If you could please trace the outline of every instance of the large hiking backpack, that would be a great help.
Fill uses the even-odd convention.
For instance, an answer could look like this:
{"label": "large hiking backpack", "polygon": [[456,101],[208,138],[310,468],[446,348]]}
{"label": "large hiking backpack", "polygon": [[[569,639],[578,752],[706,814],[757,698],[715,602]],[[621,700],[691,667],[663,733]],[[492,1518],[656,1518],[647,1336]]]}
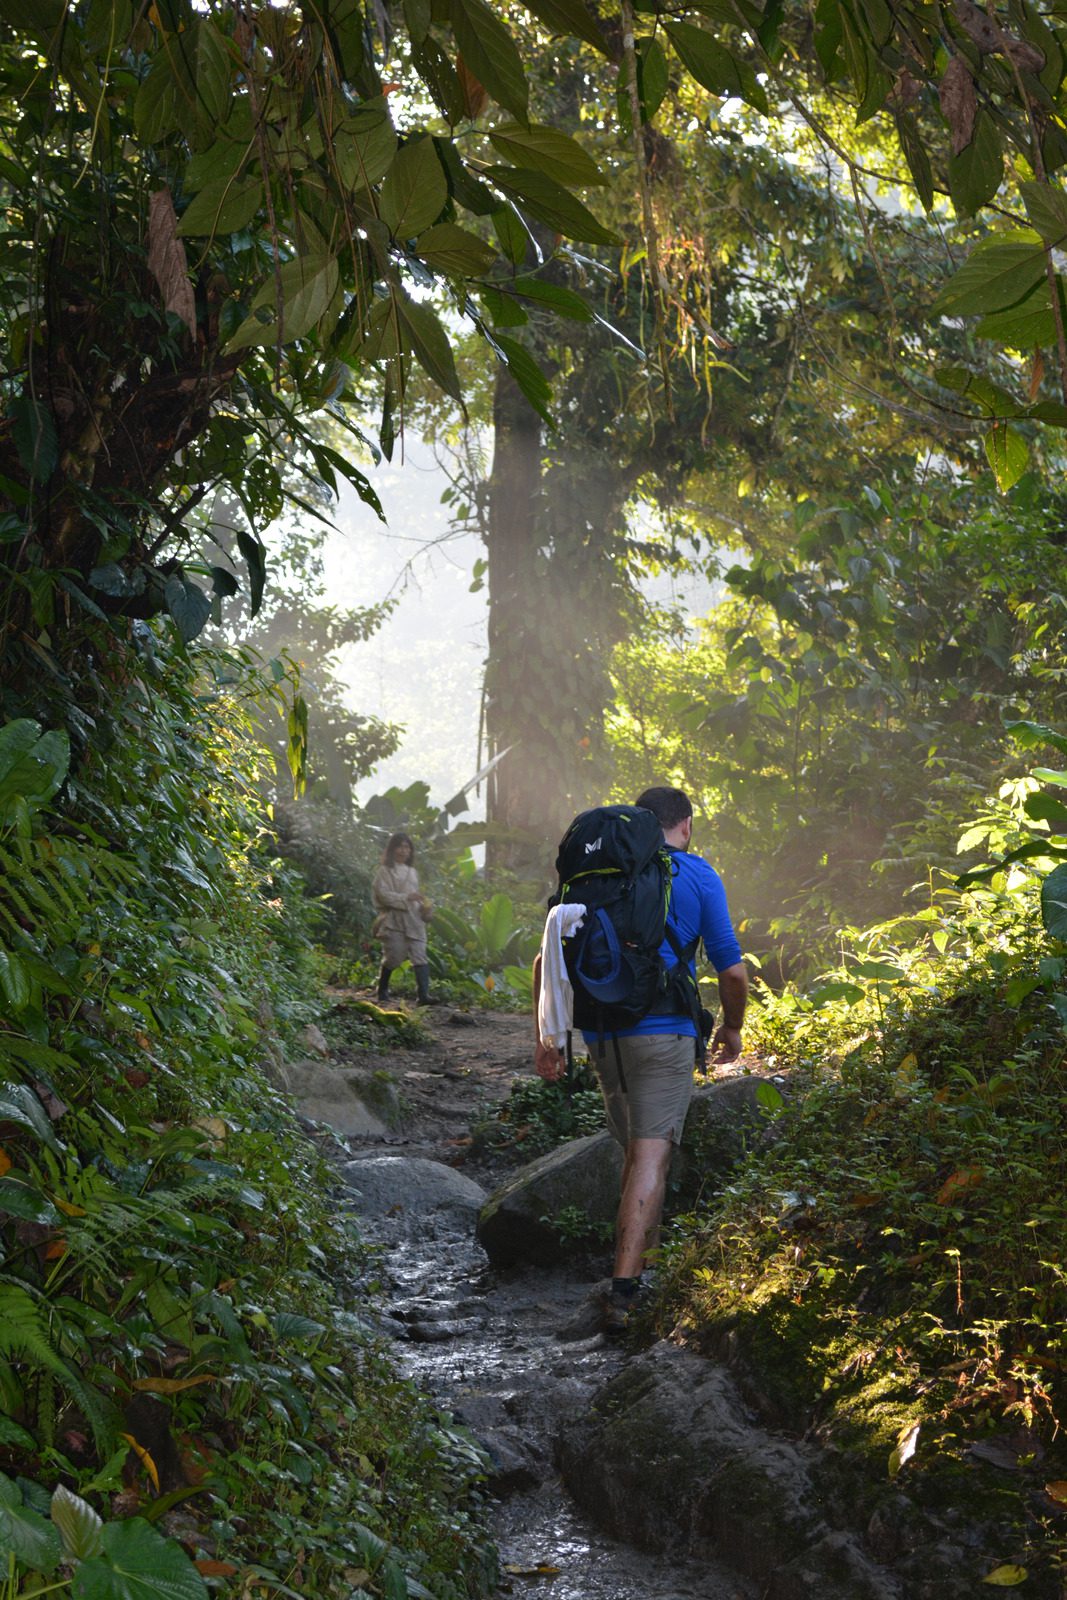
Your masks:
{"label": "large hiking backpack", "polygon": [[671,864],[659,819],[650,811],[633,805],[595,807],[578,815],[562,838],[556,863],[560,883],[554,903],[583,903],[587,909],[581,929],[562,941],[564,957],[574,992],[575,1027],[600,1035],[634,1026],[647,1013],[663,1008],[668,995],[668,974],[660,955],[671,894]]}

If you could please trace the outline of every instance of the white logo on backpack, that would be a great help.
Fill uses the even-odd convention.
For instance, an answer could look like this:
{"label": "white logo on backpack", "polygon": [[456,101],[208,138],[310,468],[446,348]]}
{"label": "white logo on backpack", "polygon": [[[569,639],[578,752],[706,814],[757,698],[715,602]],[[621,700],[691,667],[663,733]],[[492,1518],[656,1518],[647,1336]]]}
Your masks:
{"label": "white logo on backpack", "polygon": [[599,849],[602,843],[602,837],[594,841],[585,845],[585,853],[589,854]]}

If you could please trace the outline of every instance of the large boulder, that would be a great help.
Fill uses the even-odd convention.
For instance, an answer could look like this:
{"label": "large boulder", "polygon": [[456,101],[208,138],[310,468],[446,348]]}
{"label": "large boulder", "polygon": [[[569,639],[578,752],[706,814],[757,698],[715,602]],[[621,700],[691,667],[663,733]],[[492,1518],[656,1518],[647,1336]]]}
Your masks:
{"label": "large boulder", "polygon": [[402,1124],[403,1114],[399,1093],[390,1074],[373,1070],[339,1066],[309,1057],[292,1065],[289,1070],[291,1088],[299,1112],[308,1119],[329,1125],[342,1137],[363,1138],[383,1138]]}
{"label": "large boulder", "polygon": [[391,1155],[372,1155],[343,1164],[342,1173],[345,1181],[356,1194],[358,1213],[363,1216],[394,1217],[412,1226],[421,1227],[433,1216],[446,1216],[469,1227],[486,1199],[486,1191],[469,1178],[444,1164],[426,1158]]}
{"label": "large boulder", "polygon": [[691,1102],[681,1146],[672,1167],[668,1198],[668,1210],[693,1202],[699,1196],[709,1198],[725,1186],[734,1170],[754,1143],[773,1136],[776,1112],[782,1107],[787,1086],[783,1078],[748,1072],[727,1074],[698,1084]]}
{"label": "large boulder", "polygon": [[[489,1199],[478,1221],[478,1237],[494,1266],[505,1267],[521,1263],[550,1266],[568,1255],[583,1254],[598,1237],[609,1234],[617,1209],[623,1154],[607,1131],[568,1143],[516,1171]],[[771,1121],[759,1093],[765,1077],[750,1074],[725,1076],[696,1088],[681,1147],[672,1169],[668,1199],[668,1210],[720,1189],[752,1143],[767,1136]],[[773,1090],[762,1093],[764,1101],[777,1099],[777,1079]]]}
{"label": "large boulder", "polygon": [[816,1593],[824,1600],[898,1600],[902,1592],[896,1580],[869,1557],[855,1537],[837,1526],[814,1481],[818,1450],[768,1432],[752,1421],[727,1370],[665,1341],[633,1359],[600,1392],[584,1418],[569,1420],[557,1446],[565,1482],[578,1503],[602,1528],[618,1538],[673,1558],[722,1560],[757,1580],[765,1600],[807,1600]]}
{"label": "large boulder", "polygon": [[524,1166],[492,1194],[478,1218],[477,1236],[494,1267],[506,1267],[521,1263],[552,1266],[565,1256],[586,1250],[597,1229],[610,1230],[617,1208],[622,1162],[622,1150],[607,1132],[569,1142]]}

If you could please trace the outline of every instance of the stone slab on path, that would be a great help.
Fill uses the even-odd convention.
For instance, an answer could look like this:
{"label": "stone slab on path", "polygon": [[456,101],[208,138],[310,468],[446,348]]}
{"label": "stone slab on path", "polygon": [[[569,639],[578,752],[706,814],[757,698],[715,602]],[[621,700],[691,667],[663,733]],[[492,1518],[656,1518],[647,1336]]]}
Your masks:
{"label": "stone slab on path", "polygon": [[390,1217],[415,1230],[427,1226],[435,1219],[444,1219],[456,1226],[472,1230],[474,1220],[486,1199],[485,1190],[472,1180],[445,1164],[422,1157],[382,1154],[361,1157],[342,1165],[342,1174],[347,1185],[356,1193],[358,1215],[379,1218]]}
{"label": "stone slab on path", "polygon": [[339,1065],[308,1057],[289,1066],[289,1082],[298,1111],[306,1118],[329,1126],[342,1137],[361,1139],[385,1139],[401,1120],[400,1096],[390,1075],[383,1072]]}
{"label": "stone slab on path", "polygon": [[758,1426],[749,1415],[728,1371],[689,1351],[663,1341],[635,1358],[600,1391],[586,1415],[565,1425],[556,1444],[564,1481],[577,1502],[606,1532],[673,1559],[724,1560],[759,1583],[766,1600],[904,1600],[899,1582],[868,1556],[855,1535],[834,1526],[812,1477],[818,1450]]}

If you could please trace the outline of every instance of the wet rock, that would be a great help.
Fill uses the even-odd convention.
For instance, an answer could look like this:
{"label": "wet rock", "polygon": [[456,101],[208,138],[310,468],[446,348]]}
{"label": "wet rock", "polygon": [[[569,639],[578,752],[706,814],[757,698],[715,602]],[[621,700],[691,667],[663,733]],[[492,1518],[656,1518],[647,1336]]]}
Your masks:
{"label": "wet rock", "polygon": [[441,1319],[428,1321],[413,1321],[406,1324],[406,1334],[409,1340],[418,1343],[446,1342],[477,1332],[480,1324],[470,1319],[462,1320]]}
{"label": "wet rock", "polygon": [[477,1235],[494,1267],[508,1267],[522,1262],[548,1266],[588,1248],[588,1238],[560,1230],[555,1221],[561,1213],[576,1209],[593,1225],[611,1225],[616,1211],[622,1163],[622,1151],[607,1132],[569,1142],[521,1168],[490,1197],[479,1217]]}
{"label": "wet rock", "polygon": [[394,1081],[388,1073],[340,1066],[306,1058],[290,1067],[290,1079],[298,1110],[303,1116],[328,1125],[343,1137],[368,1138],[384,1138],[402,1122],[401,1100]]}
{"label": "wet rock", "polygon": [[537,1460],[521,1439],[491,1431],[477,1434],[478,1442],[489,1458],[486,1486],[491,1494],[501,1499],[537,1487],[544,1477],[544,1465]]}
{"label": "wet rock", "polygon": [[379,1218],[393,1213],[416,1225],[432,1214],[443,1214],[470,1224],[486,1200],[485,1191],[470,1179],[444,1164],[424,1158],[384,1155],[364,1157],[344,1164],[342,1171],[345,1181],[358,1194],[360,1214]]}
{"label": "wet rock", "polygon": [[301,1035],[301,1042],[306,1050],[312,1054],[324,1059],[330,1057],[330,1047],[324,1035],[317,1025],[310,1022],[304,1029]]}
{"label": "wet rock", "polygon": [[768,1600],[807,1600],[816,1593],[824,1600],[901,1600],[900,1586],[866,1554],[856,1537],[833,1528],[812,1477],[818,1451],[754,1426],[727,1371],[689,1352],[663,1342],[633,1360],[601,1390],[585,1416],[562,1427],[557,1448],[565,1482],[577,1501],[607,1532],[673,1558],[724,1559],[759,1582]]}

